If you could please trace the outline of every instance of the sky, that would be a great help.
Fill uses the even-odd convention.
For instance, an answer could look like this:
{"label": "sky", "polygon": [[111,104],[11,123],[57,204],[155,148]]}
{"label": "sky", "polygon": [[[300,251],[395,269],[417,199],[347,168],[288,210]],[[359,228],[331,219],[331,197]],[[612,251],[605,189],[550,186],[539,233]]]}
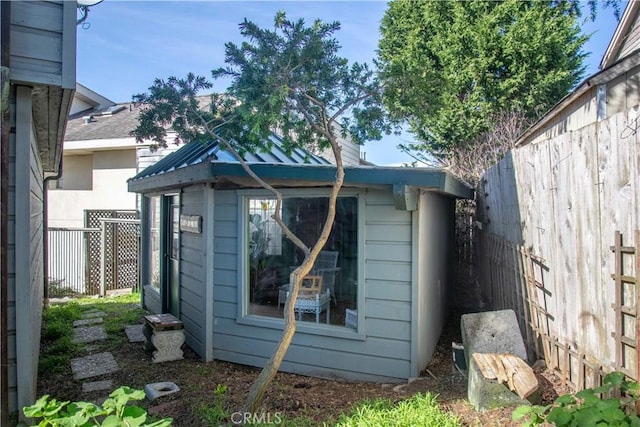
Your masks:
{"label": "sky", "polygon": [[[183,77],[190,72],[210,78],[210,70],[224,65],[224,44],[229,41],[238,43],[242,41],[238,26],[245,18],[263,27],[271,28],[276,11],[285,10],[288,18],[294,20],[301,18],[310,23],[319,18],[325,22],[339,21],[342,29],[335,34],[342,47],[340,54],[353,62],[371,62],[375,58],[379,34],[379,24],[387,8],[386,1],[158,1],[152,0],[140,1],[106,0],[90,8],[87,20],[83,26],[78,26],[77,39],[77,81],[85,86],[115,102],[128,102],[134,94],[145,92],[152,85],[155,78]],[[617,24],[611,9],[601,9],[594,23],[587,20],[582,27],[584,33],[592,36],[583,49],[588,53],[586,77],[597,72],[599,63]],[[398,164],[412,161],[411,157],[397,149],[397,145],[411,140],[411,134],[405,133],[400,136],[389,136],[380,141],[368,143],[362,148],[367,160],[381,165]],[[222,81],[213,88],[217,91],[224,91],[226,84]]]}

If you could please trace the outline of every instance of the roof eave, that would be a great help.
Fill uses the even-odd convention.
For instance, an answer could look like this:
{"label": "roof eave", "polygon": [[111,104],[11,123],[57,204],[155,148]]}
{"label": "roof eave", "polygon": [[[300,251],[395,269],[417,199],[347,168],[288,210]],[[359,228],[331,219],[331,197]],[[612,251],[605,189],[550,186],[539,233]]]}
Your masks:
{"label": "roof eave", "polygon": [[640,6],[640,2],[631,0],[627,5],[619,22],[608,46],[599,65],[599,69],[604,69],[611,65],[619,53],[624,41],[628,35],[629,31],[633,25],[633,20],[637,13]]}
{"label": "roof eave", "polygon": [[640,64],[640,49],[638,49],[608,67],[591,76],[585,80],[573,91],[564,97],[544,115],[528,128],[515,142],[515,146],[527,145],[527,139],[533,134],[542,128],[560,112],[575,101],[574,100],[578,98],[594,86],[606,83],[614,78],[614,77],[632,69]]}
{"label": "roof eave", "polygon": [[[440,193],[454,198],[473,198],[473,189],[446,171],[439,169],[395,168],[373,167],[369,168],[357,167],[352,168],[346,167],[345,172],[345,185],[406,185]],[[186,167],[173,171],[135,180],[128,180],[129,191],[143,193],[163,190],[201,182],[215,182],[229,178],[246,178],[247,174],[239,163],[228,163],[220,162],[210,163],[206,162],[201,164]],[[292,181],[299,181],[320,183],[330,185],[335,179],[335,166],[309,165],[272,164],[251,164],[252,170],[259,176],[267,181],[277,180],[281,182]]]}

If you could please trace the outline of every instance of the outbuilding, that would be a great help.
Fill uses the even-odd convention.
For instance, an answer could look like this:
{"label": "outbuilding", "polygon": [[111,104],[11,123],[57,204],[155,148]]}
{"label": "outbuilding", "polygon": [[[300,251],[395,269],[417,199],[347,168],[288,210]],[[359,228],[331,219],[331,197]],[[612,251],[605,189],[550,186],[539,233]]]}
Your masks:
{"label": "outbuilding", "polygon": [[[456,198],[472,198],[472,189],[442,169],[356,166],[345,168],[345,183],[338,199],[335,226],[321,255],[325,265],[316,264],[315,273],[323,279],[323,290],[319,298],[307,301],[309,309],[295,303],[300,319],[294,339],[281,366],[282,371],[314,376],[357,380],[390,381],[418,376],[431,358],[446,318],[454,280],[454,215]],[[142,257],[141,278],[144,306],[154,313],[169,312],[183,320],[187,344],[206,361],[219,360],[262,367],[275,349],[283,330],[283,304],[287,297],[289,271],[300,262],[300,255],[271,218],[275,208],[274,197],[255,183],[236,160],[216,143],[189,143],[129,180],[129,190],[142,194]],[[329,193],[336,167],[325,159],[300,150],[289,154],[282,151],[274,134],[271,152],[245,155],[254,172],[281,191],[284,197],[281,215],[294,232],[307,244],[314,243],[326,214]]]}

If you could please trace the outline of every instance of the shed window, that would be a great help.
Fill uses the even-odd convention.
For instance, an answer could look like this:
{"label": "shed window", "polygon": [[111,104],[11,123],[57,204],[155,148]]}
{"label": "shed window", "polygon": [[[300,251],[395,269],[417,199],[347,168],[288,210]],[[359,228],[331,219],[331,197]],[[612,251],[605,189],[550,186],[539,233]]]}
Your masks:
{"label": "shed window", "polygon": [[[296,317],[302,321],[344,326],[356,328],[358,260],[358,198],[354,196],[342,196],[337,199],[335,222],[329,238],[315,264],[310,276],[315,276],[321,292],[308,289],[308,294],[296,304]],[[303,261],[302,251],[286,238],[272,217],[275,212],[275,200],[262,197],[248,197],[247,235],[246,244],[247,266],[247,315],[283,318],[284,304],[288,297],[290,272]],[[285,224],[310,248],[318,239],[328,212],[329,198],[324,196],[314,197],[286,197],[283,201],[281,216]],[[303,283],[311,286],[311,278]]]}
{"label": "shed window", "polygon": [[161,259],[160,236],[160,197],[149,197],[149,219],[150,229],[148,246],[149,250],[149,256],[150,276],[147,282],[159,291],[160,289],[160,265]]}

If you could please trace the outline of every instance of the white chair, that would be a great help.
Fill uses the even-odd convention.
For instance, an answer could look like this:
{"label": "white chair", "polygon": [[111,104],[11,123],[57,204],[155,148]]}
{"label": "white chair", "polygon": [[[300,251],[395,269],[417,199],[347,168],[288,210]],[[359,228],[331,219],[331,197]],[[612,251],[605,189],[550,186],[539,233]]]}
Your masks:
{"label": "white chair", "polygon": [[335,251],[321,251],[318,256],[310,273],[312,275],[320,275],[323,279],[323,287],[329,290],[334,303],[337,305],[337,302],[335,288],[337,277],[341,269],[337,264],[339,252]]}
{"label": "white chair", "polygon": [[[315,314],[316,323],[319,323],[320,313],[326,310],[326,323],[330,324],[330,306],[331,296],[329,288],[323,291],[323,280],[322,276],[317,276],[309,275],[304,277],[299,293],[294,306],[294,310],[298,315],[298,320],[302,320],[302,313],[309,313]],[[288,291],[287,296],[288,299]]]}

